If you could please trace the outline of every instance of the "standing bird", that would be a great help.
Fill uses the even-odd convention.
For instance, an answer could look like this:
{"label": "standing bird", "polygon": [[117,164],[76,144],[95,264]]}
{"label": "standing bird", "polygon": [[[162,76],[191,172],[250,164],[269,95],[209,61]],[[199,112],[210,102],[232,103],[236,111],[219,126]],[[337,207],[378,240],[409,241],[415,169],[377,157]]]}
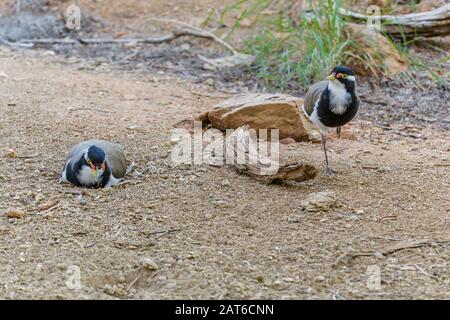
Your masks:
{"label": "standing bird", "polygon": [[78,144],[72,148],[67,157],[66,162],[61,177],[61,182],[68,182],[76,185],[90,188],[103,187],[110,187],[119,183],[126,173],[127,168],[127,164],[122,145],[101,140],[90,140]]}
{"label": "standing bird", "polygon": [[359,101],[355,91],[356,87],[356,80],[353,72],[349,67],[339,66],[333,69],[325,81],[318,82],[310,87],[305,96],[303,110],[312,122],[321,132],[323,146],[325,157],[327,173],[333,173],[329,166],[326,147],[326,135],[331,128],[336,128],[339,137],[340,135],[341,127],[353,119],[358,111]]}

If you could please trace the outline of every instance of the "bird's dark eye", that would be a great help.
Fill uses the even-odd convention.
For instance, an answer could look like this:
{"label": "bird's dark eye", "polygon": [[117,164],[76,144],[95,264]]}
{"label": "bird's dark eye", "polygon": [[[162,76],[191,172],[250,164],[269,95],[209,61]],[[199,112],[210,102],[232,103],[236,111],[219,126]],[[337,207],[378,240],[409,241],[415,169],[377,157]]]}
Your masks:
{"label": "bird's dark eye", "polygon": [[347,74],[341,74],[341,78],[344,79],[346,79],[348,77]]}

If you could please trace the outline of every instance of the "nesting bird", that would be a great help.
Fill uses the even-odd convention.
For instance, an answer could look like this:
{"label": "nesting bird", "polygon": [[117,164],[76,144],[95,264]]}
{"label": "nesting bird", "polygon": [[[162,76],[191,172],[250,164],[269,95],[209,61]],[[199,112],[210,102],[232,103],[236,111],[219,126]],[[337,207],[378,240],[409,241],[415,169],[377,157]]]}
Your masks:
{"label": "nesting bird", "polygon": [[319,129],[321,133],[326,164],[327,173],[331,173],[326,148],[326,135],[331,128],[336,128],[338,135],[340,135],[341,127],[353,119],[357,113],[359,105],[359,100],[356,94],[356,81],[354,73],[349,67],[339,66],[333,69],[325,81],[318,82],[310,87],[307,92],[305,97],[303,110],[315,126]]}
{"label": "nesting bird", "polygon": [[126,173],[127,168],[127,164],[122,145],[102,140],[90,140],[78,144],[72,148],[67,157],[66,162],[61,177],[61,182],[68,182],[78,186],[82,186],[90,188],[105,187],[110,187],[119,183]]}

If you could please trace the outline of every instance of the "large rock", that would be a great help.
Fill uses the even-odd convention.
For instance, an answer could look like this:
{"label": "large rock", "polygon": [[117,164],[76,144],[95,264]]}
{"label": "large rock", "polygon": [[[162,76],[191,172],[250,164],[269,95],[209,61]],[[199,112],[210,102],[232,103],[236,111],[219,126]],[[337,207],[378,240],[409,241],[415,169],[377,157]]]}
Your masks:
{"label": "large rock", "polygon": [[267,94],[256,93],[252,94],[244,94],[235,96],[214,106],[212,110],[199,116],[196,120],[201,120],[205,125],[209,125],[220,130],[235,129],[246,125],[253,129],[279,129],[280,139],[292,138],[296,141],[320,141],[320,135],[310,122],[306,117],[301,109],[303,105],[303,99],[287,95],[279,94]]}
{"label": "large rock", "polygon": [[335,191],[321,191],[323,192],[311,193],[299,204],[303,211],[309,212],[313,212],[328,211],[338,206],[337,197]]}
{"label": "large rock", "polygon": [[347,62],[358,76],[381,76],[375,72],[381,66],[384,71],[384,75],[391,77],[407,70],[409,66],[406,60],[391,41],[382,34],[363,25],[348,23],[345,30],[348,36],[357,45],[358,50],[371,57],[374,64],[372,66],[365,61],[351,56],[348,62]]}

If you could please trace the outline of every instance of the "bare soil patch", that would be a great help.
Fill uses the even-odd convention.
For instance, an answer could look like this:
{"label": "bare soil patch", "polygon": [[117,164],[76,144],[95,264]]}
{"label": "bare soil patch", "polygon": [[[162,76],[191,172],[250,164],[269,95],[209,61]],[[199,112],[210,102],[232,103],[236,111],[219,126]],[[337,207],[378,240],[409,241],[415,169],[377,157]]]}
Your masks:
{"label": "bare soil patch", "polygon": [[[173,167],[170,160],[172,126],[180,121],[193,118],[235,91],[262,90],[240,70],[229,71],[230,77],[204,70],[194,61],[205,40],[189,41],[190,50],[179,40],[174,44],[120,49],[83,47],[70,49],[47,47],[34,50],[0,48],[0,284],[0,298],[105,298],[141,298],[156,299],[173,298],[364,299],[388,298],[399,299],[448,299],[450,282],[450,197],[450,137],[448,129],[448,92],[434,86],[422,91],[396,86],[395,81],[374,88],[368,83],[360,84],[364,99],[362,112],[343,132],[343,139],[331,138],[329,144],[332,165],[339,173],[332,177],[321,175],[309,182],[266,185],[227,167],[195,166]],[[79,141],[94,138],[117,141],[125,145],[127,157],[135,166],[123,184],[108,190],[81,189],[57,183],[66,152]],[[100,18],[111,21],[114,28],[136,19],[133,6],[142,6],[142,13],[163,14],[167,4],[149,7],[146,1],[129,1],[130,18],[116,10],[121,1],[95,1]],[[282,151],[290,160],[305,159],[323,165],[321,144],[294,143],[282,147]],[[304,202],[318,192],[332,193],[336,200],[326,211],[307,211]],[[381,290],[369,289],[367,269],[376,265],[381,271]],[[74,266],[80,269],[81,289],[71,289],[66,285]],[[177,1],[170,6],[179,6],[177,19],[188,18],[191,1]],[[200,18],[216,1],[196,1]],[[133,50],[139,51],[135,56],[120,63]],[[86,1],[82,4],[94,7],[94,1]],[[7,156],[13,149],[17,157]]]}

